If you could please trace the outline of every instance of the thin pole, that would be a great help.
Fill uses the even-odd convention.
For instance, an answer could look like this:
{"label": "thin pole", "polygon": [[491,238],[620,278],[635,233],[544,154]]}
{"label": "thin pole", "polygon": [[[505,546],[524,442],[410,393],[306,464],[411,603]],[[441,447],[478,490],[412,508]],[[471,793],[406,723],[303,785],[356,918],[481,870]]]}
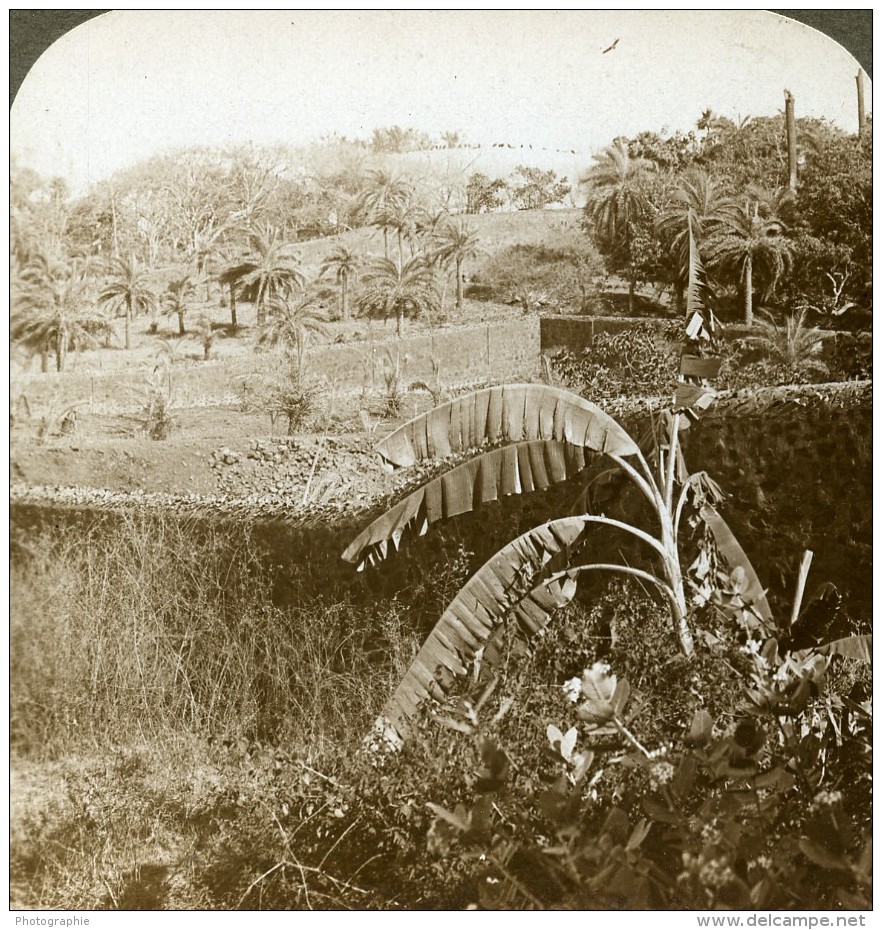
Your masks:
{"label": "thin pole", "polygon": [[866,123],[864,93],[863,74],[862,69],[859,69],[856,76],[858,115],[858,132],[859,138],[863,139],[866,131]]}
{"label": "thin pole", "polygon": [[795,195],[797,188],[797,141],[795,121],[794,98],[790,90],[785,90],[785,114],[787,138],[789,177],[789,190]]}

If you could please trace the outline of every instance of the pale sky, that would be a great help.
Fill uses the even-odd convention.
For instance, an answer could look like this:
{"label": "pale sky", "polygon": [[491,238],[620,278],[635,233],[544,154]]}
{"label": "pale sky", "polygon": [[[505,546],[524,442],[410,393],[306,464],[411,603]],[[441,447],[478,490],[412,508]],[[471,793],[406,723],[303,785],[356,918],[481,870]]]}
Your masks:
{"label": "pale sky", "polygon": [[[412,126],[434,135],[457,129],[471,142],[500,142],[576,150],[587,159],[617,136],[645,130],[689,130],[706,107],[733,118],[774,114],[783,107],[783,89],[794,92],[797,116],[823,116],[850,132],[856,131],[855,59],[835,42],[806,26],[764,11],[610,12],[298,12],[114,11],[85,23],[62,38],[41,57],[24,82],[11,111],[11,152],[43,175],[64,175],[76,190],[169,147],[246,142],[303,144],[329,132],[368,137],[377,126]],[[866,80],[867,111],[871,111],[871,82]],[[616,49],[601,53],[618,38]]]}

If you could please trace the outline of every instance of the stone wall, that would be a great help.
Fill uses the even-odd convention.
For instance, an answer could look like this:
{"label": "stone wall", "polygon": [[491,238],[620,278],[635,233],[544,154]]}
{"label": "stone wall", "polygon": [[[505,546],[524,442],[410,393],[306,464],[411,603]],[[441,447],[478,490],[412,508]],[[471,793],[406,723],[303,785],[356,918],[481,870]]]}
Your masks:
{"label": "stone wall", "polygon": [[[340,390],[367,388],[383,389],[384,359],[393,362],[400,353],[405,383],[432,380],[432,358],[440,363],[442,380],[448,384],[529,380],[538,374],[540,353],[540,321],[532,316],[519,320],[465,327],[453,327],[397,339],[388,336],[377,340],[315,347],[310,353],[311,371],[326,378]],[[130,412],[142,408],[148,365],[126,369],[94,372],[76,371],[28,375],[18,387],[33,406],[51,403],[58,405],[79,404],[91,412],[104,413]],[[184,362],[173,366],[174,406],[185,407],[235,403],[240,383],[282,363],[277,356],[251,353],[207,362]]]}
{"label": "stone wall", "polygon": [[[729,496],[719,509],[752,561],[778,615],[785,612],[793,595],[797,567],[804,548],[814,551],[808,591],[829,580],[843,593],[845,611],[867,625],[872,618],[872,384],[860,383],[745,392],[720,401],[710,414],[684,432],[683,445],[690,471],[707,470]],[[542,521],[571,513],[582,484],[578,475],[564,485],[542,492],[505,499],[437,526],[377,568],[359,574],[339,557],[343,549],[373,516],[398,498],[394,494],[369,502],[360,514],[300,513],[295,521],[282,507],[276,516],[265,516],[235,502],[177,501],[172,510],[190,518],[215,511],[218,520],[230,520],[231,532],[241,532],[243,522],[250,524],[267,552],[268,563],[277,566],[276,588],[281,599],[332,592],[348,597],[399,596],[408,604],[409,592],[419,588],[427,578],[450,579],[449,566],[466,559],[468,572],[473,572],[501,546]],[[58,489],[38,499],[27,493],[13,500],[13,525],[22,530],[41,524],[53,525],[66,505]],[[611,410],[634,435],[639,435],[647,421],[634,405]],[[631,565],[643,554],[620,538],[615,545]],[[412,604],[420,623],[429,623],[441,610]],[[93,510],[96,500],[82,500],[80,514]]]}

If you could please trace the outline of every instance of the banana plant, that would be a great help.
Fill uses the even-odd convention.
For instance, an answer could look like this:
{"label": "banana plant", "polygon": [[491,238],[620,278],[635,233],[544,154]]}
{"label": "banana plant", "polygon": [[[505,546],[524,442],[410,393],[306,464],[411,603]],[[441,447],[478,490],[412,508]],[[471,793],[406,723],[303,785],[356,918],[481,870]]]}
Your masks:
{"label": "banana plant", "polygon": [[[760,622],[772,618],[763,588],[746,556],[715,507],[722,494],[704,472],[688,473],[679,443],[680,434],[714,397],[706,378],[715,376],[719,360],[686,354],[681,361],[682,378],[672,408],[663,415],[663,436],[648,455],[621,425],[592,402],[566,390],[542,384],[519,384],[490,387],[455,398],[400,426],[376,447],[387,468],[403,468],[484,449],[418,488],[366,527],[345,550],[342,557],[362,570],[393,553],[408,540],[425,534],[432,525],[511,495],[549,488],[578,474],[598,456],[604,457],[633,485],[649,505],[650,525],[643,527],[589,511],[545,522],[508,543],[471,577],[442,614],[398,686],[381,719],[382,730],[404,736],[410,719],[427,697],[443,700],[457,676],[492,668],[501,658],[502,631],[509,628],[527,642],[574,596],[578,577],[584,573],[606,572],[635,578],[654,587],[666,601],[680,650],[688,658],[693,651],[680,542],[683,517],[687,507],[717,543],[718,553],[740,582],[733,609],[752,611]],[[613,527],[640,542],[650,557],[648,569],[613,561],[580,561],[579,551],[598,527]],[[690,308],[700,315],[704,309],[694,270],[701,268],[695,251],[690,277]],[[698,330],[706,334],[715,321],[708,314]]]}
{"label": "banana plant", "polygon": [[[499,632],[509,617],[520,635],[528,640],[547,624],[553,613],[572,599],[580,573],[608,572],[636,578],[657,588],[667,603],[681,651],[689,657],[695,648],[687,620],[686,586],[679,544],[684,510],[689,505],[724,547],[723,557],[746,579],[741,595],[762,618],[771,616],[764,592],[748,560],[714,507],[713,486],[703,473],[686,474],[678,443],[684,412],[676,408],[668,419],[668,442],[658,450],[653,465],[624,428],[589,400],[561,389],[533,383],[492,387],[461,396],[407,422],[381,442],[376,449],[389,468],[407,467],[491,444],[496,445],[426,483],[368,525],[344,551],[343,558],[362,569],[383,559],[411,538],[425,534],[432,524],[473,510],[487,502],[557,484],[584,470],[594,454],[605,456],[632,482],[650,506],[651,526],[644,528],[600,514],[587,512],[548,521],[513,540],[481,567],[450,603],[415,658],[385,710],[385,717],[399,735],[426,696],[443,700],[456,675],[463,675],[476,660],[491,666],[498,657]],[[640,541],[653,558],[651,570],[611,561],[579,561],[579,550],[598,526],[614,527]]]}

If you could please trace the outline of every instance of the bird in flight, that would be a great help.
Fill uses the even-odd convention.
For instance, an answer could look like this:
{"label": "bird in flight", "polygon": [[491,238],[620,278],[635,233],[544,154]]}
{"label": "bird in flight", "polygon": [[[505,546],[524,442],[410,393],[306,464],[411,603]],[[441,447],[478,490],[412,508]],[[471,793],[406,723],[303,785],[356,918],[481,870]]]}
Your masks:
{"label": "bird in flight", "polygon": [[617,46],[620,40],[619,38],[616,38],[614,42],[608,47],[602,51],[602,55],[615,49]]}

